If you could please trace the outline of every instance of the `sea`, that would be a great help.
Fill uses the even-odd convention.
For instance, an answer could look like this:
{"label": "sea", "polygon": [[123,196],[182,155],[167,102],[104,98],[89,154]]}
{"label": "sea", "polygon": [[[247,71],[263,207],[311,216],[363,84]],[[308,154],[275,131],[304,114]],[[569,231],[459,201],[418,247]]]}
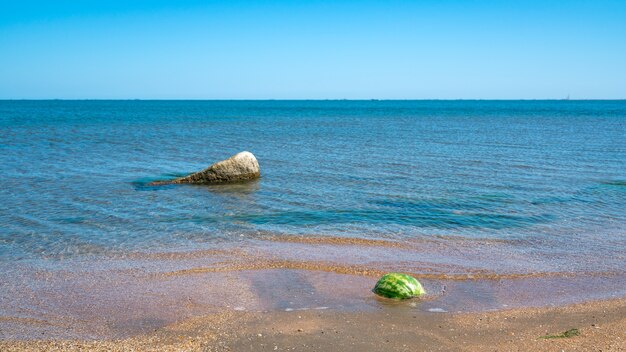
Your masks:
{"label": "sea", "polygon": [[[626,101],[382,101],[319,100],[313,101],[154,101],[136,100],[26,101],[0,101],[0,314],[5,337],[33,336],[32,319],[45,323],[50,332],[72,336],[122,336],[130,330],[158,326],[181,317],[177,301],[192,289],[200,307],[185,312],[186,316],[222,307],[252,310],[318,307],[357,309],[378,304],[367,292],[339,297],[335,289],[347,280],[361,292],[377,278],[362,273],[400,271],[415,274],[440,298],[426,302],[422,309],[441,310],[496,309],[503,306],[556,304],[626,296]],[[152,181],[167,180],[206,168],[241,151],[253,152],[260,164],[261,179],[230,185],[150,185]],[[293,286],[294,293],[288,300],[275,291],[271,281]],[[239,298],[222,294],[234,280],[246,288]],[[105,324],[91,316],[104,312],[117,324]]]}

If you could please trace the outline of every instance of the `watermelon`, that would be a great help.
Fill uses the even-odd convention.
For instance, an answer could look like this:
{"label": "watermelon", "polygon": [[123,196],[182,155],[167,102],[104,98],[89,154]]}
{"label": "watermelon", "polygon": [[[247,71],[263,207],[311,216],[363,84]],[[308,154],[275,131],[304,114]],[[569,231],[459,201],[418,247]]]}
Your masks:
{"label": "watermelon", "polygon": [[381,277],[376,284],[373,290],[377,295],[388,298],[397,299],[405,299],[420,296],[426,293],[421,284],[413,277],[409,275],[401,273],[388,273]]}

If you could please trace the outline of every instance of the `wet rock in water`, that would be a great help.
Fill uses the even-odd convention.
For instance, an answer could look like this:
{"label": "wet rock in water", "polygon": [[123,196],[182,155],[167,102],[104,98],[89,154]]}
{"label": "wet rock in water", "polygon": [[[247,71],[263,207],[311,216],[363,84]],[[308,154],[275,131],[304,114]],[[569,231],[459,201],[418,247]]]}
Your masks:
{"label": "wet rock in water", "polygon": [[151,183],[154,185],[165,184],[213,184],[239,182],[255,179],[260,177],[260,168],[256,158],[251,152],[243,151],[225,160],[216,163],[201,171],[169,181],[159,181]]}

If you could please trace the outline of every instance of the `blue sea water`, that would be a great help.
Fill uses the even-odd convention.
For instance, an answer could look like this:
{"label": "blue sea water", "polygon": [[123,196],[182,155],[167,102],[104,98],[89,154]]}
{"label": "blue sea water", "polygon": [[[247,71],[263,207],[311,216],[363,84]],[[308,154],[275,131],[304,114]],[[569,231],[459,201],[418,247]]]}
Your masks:
{"label": "blue sea water", "polygon": [[[452,252],[459,240],[499,240],[515,244],[521,267],[526,259],[547,264],[532,270],[610,272],[624,270],[626,246],[626,101],[0,101],[0,263],[109,256],[130,251],[186,251],[221,247],[260,232],[281,235],[315,235],[399,240],[436,238]],[[261,164],[262,179],[253,182],[226,186],[148,186],[148,182],[194,172],[245,149],[254,153]]]}

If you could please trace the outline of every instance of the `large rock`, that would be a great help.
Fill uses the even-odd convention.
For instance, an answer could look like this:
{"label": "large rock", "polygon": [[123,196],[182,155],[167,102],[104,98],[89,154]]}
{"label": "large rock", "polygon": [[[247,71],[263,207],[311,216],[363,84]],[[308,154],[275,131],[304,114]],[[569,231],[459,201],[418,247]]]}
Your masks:
{"label": "large rock", "polygon": [[245,181],[255,179],[260,177],[260,170],[258,162],[255,156],[251,152],[243,151],[225,160],[216,163],[201,171],[191,174],[187,176],[168,181],[155,182],[154,184],[213,184],[237,182]]}

